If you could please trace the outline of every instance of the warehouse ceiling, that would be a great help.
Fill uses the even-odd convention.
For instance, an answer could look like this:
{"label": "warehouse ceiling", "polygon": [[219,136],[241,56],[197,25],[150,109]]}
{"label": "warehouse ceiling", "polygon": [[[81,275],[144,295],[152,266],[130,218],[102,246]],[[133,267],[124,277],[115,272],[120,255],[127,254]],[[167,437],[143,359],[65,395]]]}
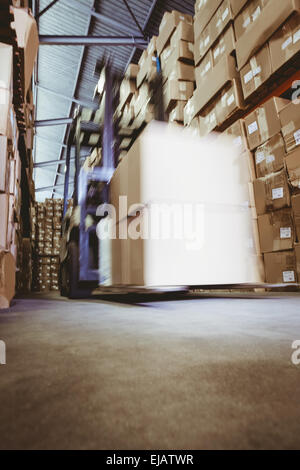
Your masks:
{"label": "warehouse ceiling", "polygon": [[[92,101],[97,80],[94,73],[96,62],[104,57],[110,57],[114,70],[118,73],[123,74],[129,62],[138,62],[141,52],[132,46],[84,46],[48,45],[42,44],[39,48],[37,65],[35,75],[36,121],[72,117],[75,107],[79,104]],[[178,10],[193,15],[195,0],[60,0],[33,0],[33,9],[36,16],[49,5],[53,5],[38,18],[39,35],[98,36],[141,36],[139,25],[149,39],[157,33],[164,11]],[[36,127],[34,151],[36,198],[39,202],[51,197],[63,197],[64,164],[45,164],[45,162],[64,160],[66,155],[66,142],[70,125],[62,125]],[[127,8],[126,2],[134,14],[137,24]]]}

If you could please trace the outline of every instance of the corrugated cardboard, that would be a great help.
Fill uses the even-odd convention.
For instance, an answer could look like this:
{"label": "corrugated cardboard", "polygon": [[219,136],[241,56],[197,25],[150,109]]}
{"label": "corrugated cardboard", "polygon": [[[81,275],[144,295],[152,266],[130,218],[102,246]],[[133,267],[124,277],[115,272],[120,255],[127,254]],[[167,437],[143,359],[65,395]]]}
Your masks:
{"label": "corrugated cardboard", "polygon": [[220,97],[217,102],[217,109],[218,125],[221,125],[230,117],[237,111],[243,109],[244,103],[242,95],[242,91],[239,79],[234,79],[222,90]]}
{"label": "corrugated cardboard", "polygon": [[217,41],[212,49],[213,59],[213,65],[216,66],[219,61],[225,56],[231,55],[234,50],[235,50],[235,39],[234,30],[232,25],[230,25],[226,30],[225,32],[221,34]]}
{"label": "corrugated cardboard", "polygon": [[184,42],[194,43],[194,33],[193,24],[188,23],[186,22],[180,21],[180,22],[177,26],[175,31],[171,37],[170,43],[171,47],[177,47],[177,43],[180,41],[186,41]]}
{"label": "corrugated cardboard", "polygon": [[290,101],[280,98],[273,97],[245,118],[246,131],[250,150],[253,150],[265,142],[273,136],[280,132],[281,126],[279,118],[279,114],[282,110]]}
{"label": "corrugated cardboard", "polygon": [[[201,88],[202,92],[197,95],[197,100],[195,104],[195,114],[198,114],[217,94],[224,86],[234,78],[238,76],[237,74],[234,57],[230,56],[228,57],[224,56],[219,62],[211,71],[207,73],[203,81],[199,84],[197,84],[197,88]],[[202,91],[205,90],[205,93]]]}
{"label": "corrugated cardboard", "polygon": [[125,73],[125,77],[128,79],[136,79],[137,75],[139,71],[139,66],[140,65],[131,63],[132,64],[129,64]]}
{"label": "corrugated cardboard", "polygon": [[172,122],[184,122],[184,109],[186,105],[187,102],[185,101],[178,101],[176,105],[172,110],[170,113],[169,117],[169,121]]}
{"label": "corrugated cardboard", "polygon": [[295,241],[294,228],[291,210],[290,208],[262,215],[258,217],[258,225],[259,231],[261,252],[264,253],[288,250],[293,249],[294,241]]}
{"label": "corrugated cardboard", "polygon": [[285,21],[294,11],[300,11],[300,0],[273,0],[268,2],[255,22],[251,24],[248,29],[238,41],[236,45],[237,60],[239,71],[249,60]]}
{"label": "corrugated cardboard", "polygon": [[284,284],[297,283],[297,275],[296,258],[294,250],[289,250],[291,251],[286,251],[270,253],[266,253],[264,256],[266,277],[266,282],[272,284]]}
{"label": "corrugated cardboard", "polygon": [[294,248],[295,252],[297,268],[298,283],[300,279],[300,244],[296,244]]}
{"label": "corrugated cardboard", "polygon": [[273,72],[277,70],[300,51],[300,14],[299,14],[295,14],[287,21],[279,29],[271,38],[269,43],[270,47],[271,59],[273,68]]}
{"label": "corrugated cardboard", "polygon": [[259,17],[264,6],[268,2],[261,0],[252,0],[247,2],[245,6],[237,16],[234,21],[234,27],[237,40],[248,30],[252,23],[254,23]]}
{"label": "corrugated cardboard", "polygon": [[260,178],[272,173],[277,172],[284,167],[285,147],[283,139],[281,133],[274,136],[261,146],[256,149],[255,154],[255,160],[257,177]]}
{"label": "corrugated cardboard", "polygon": [[170,56],[163,71],[163,74],[167,80],[175,80],[187,82],[195,82],[195,77],[194,66],[181,62],[177,60],[177,51],[175,50]]}
{"label": "corrugated cardboard", "polygon": [[16,32],[18,47],[22,49],[24,54],[24,94],[26,95],[30,85],[31,79],[39,45],[38,30],[37,25],[35,20],[28,9],[13,8],[14,20],[14,24]]}
{"label": "corrugated cardboard", "polygon": [[298,194],[293,196],[292,196],[291,200],[293,216],[295,225],[297,240],[299,243],[300,241],[300,194]]}
{"label": "corrugated cardboard", "polygon": [[120,88],[120,111],[122,111],[126,103],[131,99],[133,95],[137,90],[136,84],[134,80],[130,80],[126,78],[122,81]]}
{"label": "corrugated cardboard", "polygon": [[213,131],[218,127],[218,121],[217,108],[215,103],[213,103],[207,107],[201,116],[199,116],[199,121],[200,137],[204,137]]}
{"label": "corrugated cardboard", "polygon": [[270,53],[268,44],[266,44],[258,53],[251,58],[249,62],[244,66],[240,72],[244,98],[246,99],[250,96],[263,84],[268,80],[272,73],[272,69]]}
{"label": "corrugated cardboard", "polygon": [[300,189],[300,147],[286,155],[286,157],[285,161],[290,183],[295,188],[296,188]]}
{"label": "corrugated cardboard", "polygon": [[[186,244],[186,238],[148,237],[129,240],[129,281],[131,285],[162,286],[178,286],[185,285],[241,283],[250,281],[255,282],[259,279],[254,246],[249,247],[249,241],[253,239],[251,215],[245,208],[246,187],[239,180],[240,168],[238,156],[232,145],[228,142],[193,137],[189,131],[176,126],[166,125],[154,122],[150,124],[135,142],[125,157],[128,161],[128,203],[137,205],[128,213],[132,218],[126,222],[136,225],[141,235],[141,225],[145,222],[146,209],[150,209],[156,204],[176,204],[175,214],[177,215],[182,203],[205,203],[204,244],[201,243],[194,248]],[[206,176],[214,172],[214,185]],[[178,192],[178,181],[185,185],[183,190]],[[220,238],[217,227],[222,227],[222,237]],[[185,165],[181,165],[183,153],[185,157]],[[150,227],[154,216],[150,211]],[[198,158],[203,154],[207,158]]]}
{"label": "corrugated cardboard", "polygon": [[7,247],[7,233],[8,223],[9,201],[9,195],[4,193],[0,195],[0,248],[2,249],[6,249]]}
{"label": "corrugated cardboard", "polygon": [[207,74],[212,70],[213,66],[213,55],[212,50],[209,50],[205,57],[203,59],[195,69],[195,76],[197,87],[198,88],[200,87]]}
{"label": "corrugated cardboard", "polygon": [[255,198],[257,214],[262,215],[268,212],[284,208],[289,207],[291,202],[287,176],[285,168],[279,172],[270,175],[263,178],[260,178],[254,181],[253,186]]}
{"label": "corrugated cardboard", "polygon": [[181,13],[177,11],[173,10],[171,13],[167,12],[164,15],[161,23],[159,29],[159,35],[156,42],[158,55],[160,55],[168,43],[173,33],[180,22],[183,21],[191,25],[193,24],[193,18],[189,15]]}
{"label": "corrugated cardboard", "polygon": [[11,253],[5,251],[1,251],[0,254],[0,309],[5,309],[9,308],[11,301],[15,294],[15,278],[16,268],[15,261]]}
{"label": "corrugated cardboard", "polygon": [[195,6],[195,12],[196,14],[194,18],[194,24],[195,38],[198,38],[213,16],[218,8],[221,4],[223,0],[199,0]]}
{"label": "corrugated cardboard", "polygon": [[8,192],[8,177],[9,173],[8,158],[8,140],[6,136],[1,136],[0,134],[0,192]]}
{"label": "corrugated cardboard", "polygon": [[170,79],[172,80],[168,80],[163,89],[163,93],[165,110],[169,111],[171,106],[174,104],[174,101],[187,101],[193,95],[194,89],[194,83],[189,81],[188,82],[180,81],[174,79]]}
{"label": "corrugated cardboard", "polygon": [[241,120],[238,120],[227,129],[224,133],[226,135],[232,136],[234,140],[233,139],[233,144],[242,152],[249,149],[248,148],[248,144],[245,127],[245,123],[243,119],[239,119]]}
{"label": "corrugated cardboard", "polygon": [[291,102],[287,102],[287,106],[282,109],[279,114],[282,128],[282,132],[284,139],[287,152],[290,152],[300,145],[300,121],[299,104]]}
{"label": "corrugated cardboard", "polygon": [[194,59],[194,44],[191,42],[185,41],[180,39],[175,42],[172,45],[172,42],[174,35],[172,37],[171,44],[172,56],[177,60],[188,63],[188,64],[192,64]]}
{"label": "corrugated cardboard", "polygon": [[184,109],[184,124],[185,126],[189,126],[192,122],[195,117],[195,95],[197,91],[196,89],[192,97],[188,100],[186,105]]}

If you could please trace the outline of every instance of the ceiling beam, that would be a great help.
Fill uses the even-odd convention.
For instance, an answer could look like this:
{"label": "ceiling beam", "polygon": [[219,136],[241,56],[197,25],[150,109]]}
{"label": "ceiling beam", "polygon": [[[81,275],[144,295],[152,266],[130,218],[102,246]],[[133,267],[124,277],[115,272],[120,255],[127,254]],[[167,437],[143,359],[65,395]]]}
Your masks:
{"label": "ceiling beam", "polygon": [[117,21],[98,12],[95,9],[83,4],[78,1],[74,1],[76,2],[73,2],[72,6],[75,10],[80,11],[84,13],[89,14],[101,22],[112,28],[130,35],[134,34],[131,27]]}
{"label": "ceiling beam", "polygon": [[140,49],[146,49],[148,45],[148,41],[143,38],[136,36],[78,36],[72,36],[44,35],[39,36],[40,45],[52,45],[75,46],[108,46],[112,47],[117,46],[133,46]]}
{"label": "ceiling beam", "polygon": [[99,108],[99,103],[88,101],[83,100],[73,97],[67,96],[61,93],[56,91],[40,85],[36,85],[39,90],[40,90],[66,100],[71,101],[77,104],[94,110],[98,110]]}
{"label": "ceiling beam", "polygon": [[[65,159],[62,159],[58,160],[51,160],[43,162],[38,162],[33,164],[34,168],[41,168],[49,166],[55,165],[59,166],[66,163]],[[80,160],[85,160],[89,155],[90,154],[80,155]],[[75,157],[71,157],[70,160],[71,161],[75,161]]]}
{"label": "ceiling beam", "polygon": [[57,3],[60,0],[52,0],[46,7],[37,14],[35,18],[37,19],[39,18]]}
{"label": "ceiling beam", "polygon": [[34,126],[37,127],[53,126],[58,125],[63,125],[72,124],[73,120],[73,118],[69,118],[67,117],[63,118],[50,119],[42,120],[37,120],[34,122]]}
{"label": "ceiling beam", "polygon": [[[153,0],[150,8],[144,23],[143,26],[143,32],[145,36],[147,29],[148,26],[154,10],[158,2],[158,0]],[[126,65],[125,68],[124,72],[126,71],[128,67],[132,60],[137,48],[135,47],[134,47],[130,55]]]}
{"label": "ceiling beam", "polygon": [[125,5],[131,16],[133,20],[137,26],[143,37],[145,37],[144,31],[140,25],[128,2],[126,1],[128,0],[123,0],[123,2]]}

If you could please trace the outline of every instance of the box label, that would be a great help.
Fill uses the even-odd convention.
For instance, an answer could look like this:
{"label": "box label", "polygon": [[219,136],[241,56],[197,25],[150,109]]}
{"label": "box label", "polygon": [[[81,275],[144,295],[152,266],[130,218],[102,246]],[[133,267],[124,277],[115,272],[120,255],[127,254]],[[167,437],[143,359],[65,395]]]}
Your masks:
{"label": "box label", "polygon": [[239,135],[239,137],[235,138],[233,142],[235,146],[239,147],[242,146],[242,139]]}
{"label": "box label", "polygon": [[258,7],[252,15],[253,21],[253,22],[257,19],[261,12],[260,6],[258,6]]}
{"label": "box label", "polygon": [[280,239],[290,239],[292,236],[292,230],[289,226],[288,228],[284,227],[282,228],[280,228]]}
{"label": "box label", "polygon": [[282,45],[281,47],[283,51],[284,50],[293,42],[293,39],[291,35]]}
{"label": "box label", "polygon": [[259,66],[253,70],[253,75],[254,77],[259,74],[261,73],[261,67]]}
{"label": "box label", "polygon": [[222,15],[222,21],[224,22],[227,17],[229,13],[229,11],[228,6]]}
{"label": "box label", "polygon": [[235,100],[234,94],[231,94],[229,98],[227,100],[227,104],[228,108],[233,102],[234,104]]}
{"label": "box label", "polygon": [[294,32],[293,41],[294,44],[298,42],[299,39],[300,41],[300,28],[295,34]]}
{"label": "box label", "polygon": [[265,158],[264,152],[258,152],[256,155],[256,164],[259,164],[266,159]]}
{"label": "box label", "polygon": [[300,145],[300,128],[298,131],[294,133],[294,137],[295,139],[296,145]]}
{"label": "box label", "polygon": [[284,197],[284,192],[283,187],[279,188],[276,188],[272,189],[272,198],[273,200],[280,199]]}
{"label": "box label", "polygon": [[252,79],[253,78],[253,74],[252,70],[248,72],[244,77],[244,82],[245,84],[249,83]]}
{"label": "box label", "polygon": [[283,273],[283,282],[286,283],[295,282],[295,275],[294,271],[286,271],[284,272]]}
{"label": "box label", "polygon": [[245,20],[243,24],[243,28],[246,29],[249,25],[251,22],[250,16],[248,16]]}
{"label": "box label", "polygon": [[266,158],[266,163],[268,164],[273,162],[274,160],[275,162],[275,158],[274,155],[268,155]]}
{"label": "box label", "polygon": [[204,42],[204,45],[205,47],[209,44],[210,40],[210,36],[207,36]]}
{"label": "box label", "polygon": [[253,123],[248,126],[248,130],[249,134],[250,135],[257,131],[258,130],[258,126],[257,121],[254,121]]}

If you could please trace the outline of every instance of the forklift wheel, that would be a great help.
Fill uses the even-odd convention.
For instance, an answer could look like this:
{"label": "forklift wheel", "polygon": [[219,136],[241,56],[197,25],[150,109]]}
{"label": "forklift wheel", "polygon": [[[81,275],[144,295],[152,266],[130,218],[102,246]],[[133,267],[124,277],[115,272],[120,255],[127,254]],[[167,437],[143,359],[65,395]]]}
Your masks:
{"label": "forklift wheel", "polygon": [[68,281],[67,284],[68,288],[67,290],[67,294],[70,299],[79,299],[86,298],[90,297],[92,292],[98,284],[90,283],[85,285],[79,282],[79,251],[77,242],[71,241],[68,247],[67,270],[66,268]]}

